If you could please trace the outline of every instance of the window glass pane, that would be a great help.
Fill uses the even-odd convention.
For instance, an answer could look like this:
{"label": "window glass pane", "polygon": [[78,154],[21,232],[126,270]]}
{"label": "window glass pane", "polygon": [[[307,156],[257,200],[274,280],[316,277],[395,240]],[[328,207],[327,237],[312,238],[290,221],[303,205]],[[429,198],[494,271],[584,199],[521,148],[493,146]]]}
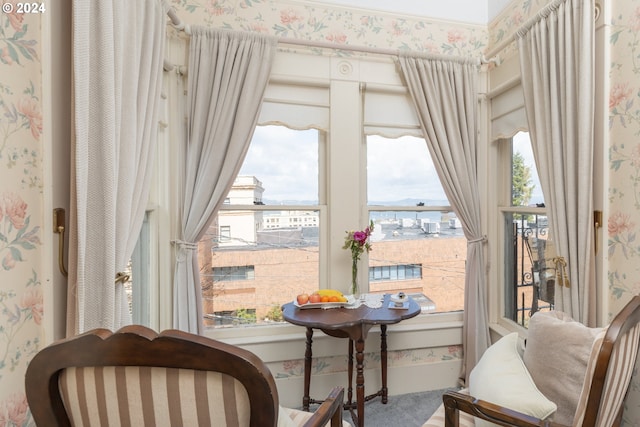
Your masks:
{"label": "window glass pane", "polygon": [[525,132],[519,132],[512,138],[512,192],[511,205],[515,206],[544,205],[544,200],[532,149],[529,133]]}
{"label": "window glass pane", "polygon": [[466,240],[460,227],[452,228],[449,219],[452,213],[430,212],[419,212],[418,217],[435,217],[428,221],[439,224],[439,233],[428,233],[415,222],[402,221],[402,218],[414,217],[416,212],[371,211],[369,216],[375,221],[375,227],[372,236],[372,250],[368,253],[370,273],[369,291],[375,293],[395,293],[401,291],[411,294],[422,294],[415,298],[426,297],[435,307],[434,311],[441,312],[462,310],[464,305],[464,282],[466,255]]}
{"label": "window glass pane", "polygon": [[521,209],[504,211],[504,246],[505,316],[527,328],[530,316],[537,311],[551,309],[554,303],[555,271],[553,260],[555,253],[553,243],[549,239],[548,219],[544,210],[545,206],[528,133],[520,132],[507,142],[511,145],[507,147],[511,154],[511,164],[506,166],[511,168],[511,196],[510,205]]}
{"label": "window glass pane", "polygon": [[263,325],[282,321],[280,307],[302,292],[313,292],[319,288],[319,247],[320,213],[318,208],[319,168],[319,132],[315,130],[297,131],[278,126],[265,126],[256,128],[245,162],[228,195],[229,203],[223,206],[199,246],[205,325],[215,327]]}
{"label": "window glass pane", "polygon": [[270,205],[277,204],[318,204],[319,196],[318,188],[319,184],[318,141],[319,133],[316,129],[304,130],[295,130],[280,126],[258,126],[255,131],[246,157],[238,176],[254,176],[263,183],[264,191],[262,203]]}
{"label": "window glass pane", "polygon": [[408,136],[393,139],[376,136],[367,136],[367,187],[370,218],[375,224],[372,240],[372,250],[368,253],[370,273],[369,291],[377,293],[395,293],[401,291],[412,295],[429,311],[441,312],[462,310],[464,306],[464,281],[466,254],[466,242],[459,221],[450,209],[424,139]]}
{"label": "window glass pane", "polygon": [[415,206],[420,203],[433,206],[448,206],[449,204],[430,156],[424,139],[408,136],[392,139],[370,134],[367,138],[367,177],[368,205],[406,205]]}
{"label": "window glass pane", "polygon": [[150,326],[150,294],[151,290],[150,283],[150,269],[151,259],[150,244],[151,234],[149,218],[149,212],[146,212],[144,217],[139,236],[126,273],[130,275],[130,280],[125,283],[125,289],[127,293],[131,315],[134,323]]}

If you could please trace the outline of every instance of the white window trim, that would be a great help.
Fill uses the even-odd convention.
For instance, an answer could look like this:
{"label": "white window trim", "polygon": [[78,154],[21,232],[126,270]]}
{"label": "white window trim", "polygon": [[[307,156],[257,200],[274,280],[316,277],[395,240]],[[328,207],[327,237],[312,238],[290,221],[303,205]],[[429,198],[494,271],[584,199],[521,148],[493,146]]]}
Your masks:
{"label": "white window trim", "polygon": [[[270,81],[299,87],[307,85],[318,89],[327,88],[333,107],[329,118],[331,126],[326,135],[328,146],[350,147],[347,152],[328,149],[320,150],[320,206],[278,206],[278,209],[316,209],[320,211],[320,220],[326,225],[328,214],[332,217],[331,223],[322,229],[320,237],[324,242],[320,268],[320,284],[336,283],[350,276],[350,260],[344,256],[345,263],[329,262],[331,251],[342,250],[344,231],[368,223],[369,208],[366,202],[366,148],[362,118],[362,90],[367,86],[377,94],[386,92],[392,95],[406,96],[406,91],[392,58],[374,56],[362,58],[329,57],[281,51],[277,53]],[[160,137],[161,143],[158,149],[158,168],[172,172],[159,177],[158,199],[157,238],[159,242],[169,242],[179,224],[180,209],[170,203],[177,199],[176,195],[180,190],[176,182],[169,179],[180,169],[176,148],[171,146],[171,134],[179,131],[180,118],[170,114],[171,105],[165,105],[165,116],[170,118],[169,131]],[[305,329],[285,323],[267,326],[208,329],[204,335],[234,343],[250,345],[282,339],[292,334],[298,339]],[[158,279],[157,312],[154,326],[158,329],[172,328],[173,249],[170,244],[161,244],[157,255]],[[422,314],[393,327],[421,331],[434,331],[462,327],[463,312]],[[334,167],[341,162],[345,165],[359,164],[357,183],[349,194],[343,192],[343,183],[330,177],[322,178],[328,162]],[[185,77],[167,73],[165,87],[170,99],[180,93],[180,86],[174,81]],[[400,134],[416,134],[418,126],[404,123]],[[347,203],[327,203],[327,197],[336,197],[336,192],[340,192],[340,200]],[[390,127],[388,123],[368,123],[374,128]],[[254,206],[259,209],[272,210],[274,206]],[[323,108],[323,101],[317,101],[313,107]],[[222,209],[230,209],[234,206],[224,205]],[[361,268],[364,280],[367,271]],[[365,253],[362,262],[368,264]],[[353,120],[353,116],[360,117],[360,121]]]}

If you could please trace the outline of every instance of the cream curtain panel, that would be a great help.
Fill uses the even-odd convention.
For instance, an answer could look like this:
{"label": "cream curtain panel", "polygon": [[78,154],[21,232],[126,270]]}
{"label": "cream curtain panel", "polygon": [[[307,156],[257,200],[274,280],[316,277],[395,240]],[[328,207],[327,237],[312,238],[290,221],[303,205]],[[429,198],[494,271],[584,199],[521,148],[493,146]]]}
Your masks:
{"label": "cream curtain panel", "polygon": [[486,298],[486,270],[484,250],[485,237],[481,227],[481,211],[477,173],[477,65],[465,60],[420,57],[403,54],[399,58],[402,71],[417,110],[424,136],[445,192],[462,225],[465,236],[468,240],[465,279],[465,302],[463,332],[464,357],[462,377],[466,381],[470,372],[490,344]]}
{"label": "cream curtain panel", "polygon": [[534,154],[542,188],[547,204],[550,229],[559,255],[566,260],[569,286],[563,286],[562,281],[556,281],[555,308],[588,325],[595,325],[595,293],[593,226],[593,194],[592,190],[594,138],[594,35],[593,0],[563,0],[551,3],[541,11],[531,25],[524,26],[516,35],[519,50],[525,105]]}
{"label": "cream curtain panel", "polygon": [[182,236],[176,240],[176,260],[174,282],[174,311],[173,322],[175,328],[194,333],[201,333],[203,328],[203,313],[197,254],[197,243],[206,231],[227,194],[242,165],[254,131],[276,50],[277,38],[251,33],[230,31],[193,26],[189,51],[189,76],[187,102],[187,142],[185,157],[185,182],[182,203]]}
{"label": "cream curtain panel", "polygon": [[124,271],[135,246],[144,216],[148,197],[157,130],[164,50],[167,6],[164,0],[113,0],[107,1],[73,0],[73,52],[74,140],[72,152],[69,278],[67,334],[72,335],[97,327],[115,330],[132,321],[123,283],[114,283],[116,273]]}

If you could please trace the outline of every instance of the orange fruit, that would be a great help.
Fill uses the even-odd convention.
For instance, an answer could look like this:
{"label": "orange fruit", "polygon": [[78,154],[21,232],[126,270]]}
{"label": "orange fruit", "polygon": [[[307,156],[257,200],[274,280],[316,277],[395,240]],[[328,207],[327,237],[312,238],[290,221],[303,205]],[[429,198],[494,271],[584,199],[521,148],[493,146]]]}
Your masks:
{"label": "orange fruit", "polygon": [[329,302],[339,302],[339,300],[338,296],[333,295],[329,297]]}
{"label": "orange fruit", "polygon": [[327,296],[322,296],[321,298],[321,302],[329,302],[329,297]]}

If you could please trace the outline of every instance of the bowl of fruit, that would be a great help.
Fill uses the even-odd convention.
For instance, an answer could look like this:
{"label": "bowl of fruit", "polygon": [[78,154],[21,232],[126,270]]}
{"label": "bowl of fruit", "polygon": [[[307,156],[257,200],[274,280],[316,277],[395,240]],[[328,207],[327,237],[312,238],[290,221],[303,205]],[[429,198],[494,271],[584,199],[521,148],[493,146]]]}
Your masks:
{"label": "bowl of fruit", "polygon": [[294,301],[295,306],[302,309],[317,308],[337,308],[353,304],[356,300],[350,295],[346,296],[340,291],[333,289],[321,289],[311,293],[302,293],[298,295]]}

